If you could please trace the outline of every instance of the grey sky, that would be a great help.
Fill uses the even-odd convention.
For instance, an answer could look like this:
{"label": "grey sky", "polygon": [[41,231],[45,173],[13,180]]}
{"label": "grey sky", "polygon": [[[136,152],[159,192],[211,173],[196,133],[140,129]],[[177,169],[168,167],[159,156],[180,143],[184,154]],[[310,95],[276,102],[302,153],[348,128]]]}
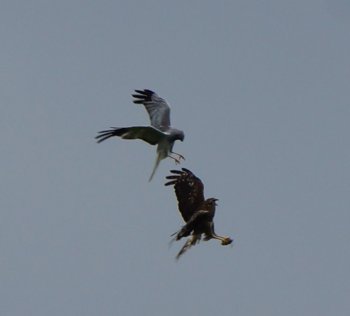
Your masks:
{"label": "grey sky", "polygon": [[[202,315],[241,316],[350,315],[350,211],[350,96],[350,5],[345,1],[81,1],[3,1],[0,12],[0,129],[1,133],[0,312],[2,316],[109,315]],[[191,169],[205,183],[205,196],[219,198],[216,219],[216,231],[235,238],[234,247],[221,247],[217,241],[203,242],[189,251],[177,262],[173,259],[184,242],[169,245],[170,235],[182,226],[173,190],[163,186],[164,178],[175,165],[170,159],[162,162],[152,182],[147,182],[155,159],[155,148],[139,141],[110,140],[98,145],[93,141],[97,131],[113,126],[148,124],[148,117],[142,106],[133,105],[130,93],[135,89],[152,88],[172,105],[172,124],[186,133],[185,142],[176,142],[174,150],[187,157],[182,166]]]}

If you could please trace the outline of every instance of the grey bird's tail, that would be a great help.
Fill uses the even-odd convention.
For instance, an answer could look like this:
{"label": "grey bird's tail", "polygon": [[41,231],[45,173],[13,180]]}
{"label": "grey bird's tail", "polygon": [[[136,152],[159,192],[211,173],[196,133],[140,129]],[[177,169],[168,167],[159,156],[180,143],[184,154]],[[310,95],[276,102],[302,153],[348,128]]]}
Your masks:
{"label": "grey bird's tail", "polygon": [[160,162],[163,158],[161,152],[158,152],[157,155],[154,167],[149,179],[149,183],[152,180],[155,173],[158,167]]}

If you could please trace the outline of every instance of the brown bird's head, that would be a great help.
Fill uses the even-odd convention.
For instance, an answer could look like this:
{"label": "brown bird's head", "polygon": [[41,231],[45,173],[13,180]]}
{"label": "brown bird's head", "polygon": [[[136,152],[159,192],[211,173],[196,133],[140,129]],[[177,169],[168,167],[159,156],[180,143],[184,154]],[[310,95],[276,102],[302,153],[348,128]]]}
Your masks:
{"label": "brown bird's head", "polygon": [[213,207],[217,206],[217,203],[215,203],[219,200],[215,198],[209,198],[206,200],[206,204]]}

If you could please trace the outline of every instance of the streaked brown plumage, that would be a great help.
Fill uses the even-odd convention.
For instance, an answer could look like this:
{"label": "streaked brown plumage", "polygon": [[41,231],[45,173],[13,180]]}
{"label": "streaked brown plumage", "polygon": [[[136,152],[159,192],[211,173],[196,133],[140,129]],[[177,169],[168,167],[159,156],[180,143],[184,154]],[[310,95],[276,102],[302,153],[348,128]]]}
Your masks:
{"label": "streaked brown plumage", "polygon": [[171,170],[172,175],[165,177],[169,180],[165,185],[167,186],[174,185],[175,191],[178,201],[178,208],[186,224],[175,235],[175,240],[180,240],[181,238],[190,236],[180,251],[177,255],[177,259],[191,247],[200,241],[203,233],[204,237],[204,240],[216,239],[220,240],[222,245],[226,245],[231,244],[233,240],[228,237],[224,237],[220,236],[215,233],[213,220],[215,212],[217,198],[204,199],[204,187],[202,181],[189,170],[182,167],[182,171],[178,170]]}

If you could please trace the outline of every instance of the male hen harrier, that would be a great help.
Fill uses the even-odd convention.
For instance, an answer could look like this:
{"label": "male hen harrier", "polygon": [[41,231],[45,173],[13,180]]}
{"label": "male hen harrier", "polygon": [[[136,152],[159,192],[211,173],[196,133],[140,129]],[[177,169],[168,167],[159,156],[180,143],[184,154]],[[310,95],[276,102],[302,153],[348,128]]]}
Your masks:
{"label": "male hen harrier", "polygon": [[[150,126],[136,126],[119,128],[115,127],[112,127],[108,130],[100,131],[98,136],[95,137],[99,143],[113,136],[118,136],[124,139],[140,139],[152,145],[158,145],[157,150],[157,155],[154,167],[149,180],[151,181],[158,166],[161,160],[167,157],[174,159],[176,163],[180,163],[180,160],[185,158],[183,156],[172,151],[175,140],[184,140],[184,132],[180,130],[171,127],[170,122],[170,108],[166,101],[151,90],[146,89],[144,90],[135,90],[136,94],[131,95],[136,99],[132,101],[136,104],[143,104],[145,107],[149,115],[151,124]],[[174,154],[178,157],[171,156],[171,154]]]}
{"label": "male hen harrier", "polygon": [[214,225],[213,221],[217,199],[215,198],[204,199],[204,187],[202,181],[198,178],[188,169],[182,168],[182,171],[178,170],[171,170],[172,175],[165,178],[172,181],[165,183],[166,186],[170,185],[174,185],[175,191],[178,201],[178,208],[186,224],[181,229],[181,230],[175,233],[175,240],[179,240],[183,237],[191,236],[186,242],[180,251],[177,255],[177,259],[191,247],[200,241],[203,233],[204,235],[204,240],[216,239],[220,240],[222,245],[226,245],[231,244],[233,240],[228,237],[223,237],[216,234],[214,230]]}

